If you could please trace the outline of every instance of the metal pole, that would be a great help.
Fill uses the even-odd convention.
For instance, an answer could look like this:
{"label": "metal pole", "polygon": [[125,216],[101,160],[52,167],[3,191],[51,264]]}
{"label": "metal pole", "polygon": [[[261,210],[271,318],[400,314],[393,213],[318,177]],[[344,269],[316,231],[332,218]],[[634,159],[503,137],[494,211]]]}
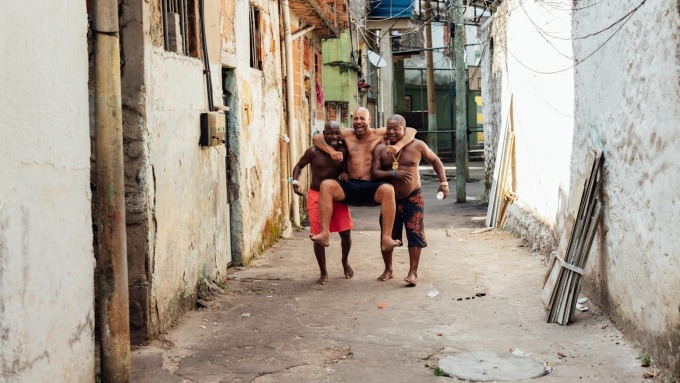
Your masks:
{"label": "metal pole", "polygon": [[467,145],[467,138],[466,83],[466,78],[464,56],[464,40],[465,26],[463,20],[464,6],[462,0],[455,0],[455,5],[452,10],[453,14],[454,26],[453,52],[455,56],[456,80],[455,112],[456,138],[456,196],[459,203],[466,202],[466,185],[467,163],[466,158],[468,150]]}
{"label": "metal pole", "polygon": [[426,31],[426,40],[427,78],[427,92],[428,114],[428,128],[429,136],[428,145],[434,153],[438,153],[438,139],[436,131],[437,129],[436,102],[435,91],[434,68],[432,45],[432,34],[431,19],[432,17],[431,4],[430,0],[426,0],[427,4],[425,8],[425,13],[426,23],[425,27]]}
{"label": "metal pole", "polygon": [[103,382],[131,382],[131,370],[127,260],[126,245],[125,202],[122,119],[118,7],[118,0],[96,0],[93,5],[95,45],[95,133],[97,184],[97,208],[98,236],[97,264],[99,271],[99,319],[101,358],[101,374]]}
{"label": "metal pole", "polygon": [[[289,166],[297,162],[297,132],[294,123],[294,70],[290,12],[288,0],[282,0],[282,10],[284,33],[285,55],[286,77],[286,95],[287,113],[286,112],[289,141]],[[299,202],[299,197],[293,193],[289,193],[292,200],[292,215],[293,223],[296,227],[300,227]],[[290,216],[285,211],[291,209],[290,205],[284,208],[284,225],[290,227],[290,220],[285,218]],[[288,191],[288,186],[286,183],[286,188]],[[283,229],[286,232],[287,227]],[[285,171],[289,172],[290,168]]]}

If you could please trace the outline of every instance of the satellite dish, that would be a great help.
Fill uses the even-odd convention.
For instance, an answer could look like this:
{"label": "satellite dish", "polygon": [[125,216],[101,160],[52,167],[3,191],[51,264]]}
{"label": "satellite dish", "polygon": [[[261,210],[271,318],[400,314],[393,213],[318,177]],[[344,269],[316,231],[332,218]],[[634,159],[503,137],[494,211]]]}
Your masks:
{"label": "satellite dish", "polygon": [[376,53],[370,50],[367,51],[367,56],[372,65],[379,68],[385,67],[387,64],[386,60],[383,57]]}

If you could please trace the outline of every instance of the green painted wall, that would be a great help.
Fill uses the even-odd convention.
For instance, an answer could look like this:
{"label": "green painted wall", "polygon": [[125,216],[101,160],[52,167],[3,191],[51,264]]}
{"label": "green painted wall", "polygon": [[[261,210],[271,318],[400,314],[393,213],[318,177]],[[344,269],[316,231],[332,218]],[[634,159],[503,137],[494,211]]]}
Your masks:
{"label": "green painted wall", "polygon": [[[338,38],[324,40],[322,43],[322,56],[324,67],[323,66],[322,82],[325,101],[348,102],[348,110],[350,114],[359,106],[357,101],[358,93],[357,85],[359,80],[358,75],[358,71],[360,70],[352,60],[351,55],[352,49],[348,30],[344,30]],[[348,128],[351,126],[344,126],[343,127]]]}

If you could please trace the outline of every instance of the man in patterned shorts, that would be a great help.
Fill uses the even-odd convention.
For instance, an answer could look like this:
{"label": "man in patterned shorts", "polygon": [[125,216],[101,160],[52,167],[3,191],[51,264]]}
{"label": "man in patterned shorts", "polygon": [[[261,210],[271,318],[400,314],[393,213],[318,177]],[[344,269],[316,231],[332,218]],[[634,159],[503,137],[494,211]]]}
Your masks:
{"label": "man in patterned shorts", "polygon": [[[373,180],[384,180],[389,182],[394,186],[396,203],[396,214],[392,234],[393,239],[401,241],[402,235],[402,227],[405,227],[410,261],[410,269],[404,280],[409,286],[415,286],[417,282],[417,272],[422,248],[427,246],[423,220],[424,208],[420,178],[418,168],[422,158],[432,165],[440,181],[438,192],[443,192],[443,199],[448,196],[448,185],[443,164],[434,152],[422,141],[417,139],[406,145],[397,154],[389,154],[385,143],[378,144],[374,150],[371,174]],[[387,121],[387,138],[392,145],[404,136],[405,120],[401,115],[393,115]],[[393,278],[393,270],[392,266],[393,250],[381,251],[386,269],[378,278],[381,282]]]}

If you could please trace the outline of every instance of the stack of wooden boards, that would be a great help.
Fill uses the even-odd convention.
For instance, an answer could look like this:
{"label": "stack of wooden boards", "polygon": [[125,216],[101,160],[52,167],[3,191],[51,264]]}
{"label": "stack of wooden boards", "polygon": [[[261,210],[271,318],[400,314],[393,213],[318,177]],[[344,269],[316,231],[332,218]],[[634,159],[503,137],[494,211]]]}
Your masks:
{"label": "stack of wooden boards", "polygon": [[541,297],[546,308],[550,310],[547,322],[565,325],[573,321],[573,315],[577,301],[581,280],[603,208],[599,195],[601,184],[602,155],[599,149],[591,149],[586,158],[587,163],[586,170],[590,171],[588,177],[581,176],[577,182],[569,200],[567,214],[561,236],[558,251],[552,253],[544,280],[544,285]]}
{"label": "stack of wooden boards", "polygon": [[[486,227],[503,227],[507,214],[507,209],[517,198],[517,180],[515,162],[515,138],[513,108],[513,100],[511,97],[508,122],[500,132],[499,141],[496,157],[486,219]],[[508,185],[508,177],[511,177],[511,183]]]}

